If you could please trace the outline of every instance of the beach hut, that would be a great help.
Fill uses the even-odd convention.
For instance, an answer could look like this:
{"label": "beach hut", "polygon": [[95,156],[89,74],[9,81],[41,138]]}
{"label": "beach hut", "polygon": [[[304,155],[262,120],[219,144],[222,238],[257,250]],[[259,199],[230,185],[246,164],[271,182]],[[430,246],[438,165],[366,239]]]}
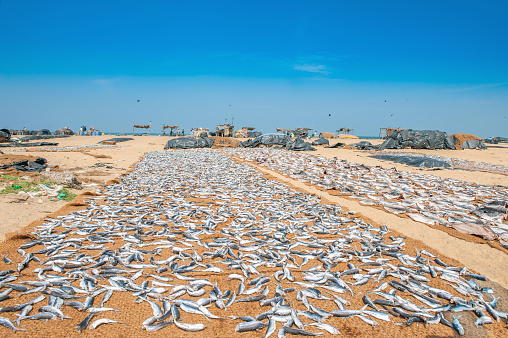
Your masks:
{"label": "beach hut", "polygon": [[175,126],[163,125],[162,130],[163,128],[163,134],[165,134],[165,130],[167,129],[171,129],[170,130],[169,136],[172,136],[177,133],[174,133],[174,131],[178,130],[179,126],[177,125]]}
{"label": "beach hut", "polygon": [[234,126],[230,124],[224,124],[220,125],[217,125],[216,127],[215,136],[224,137],[234,137]]}
{"label": "beach hut", "polygon": [[150,135],[151,125],[151,120],[150,123],[147,125],[139,125],[133,124],[133,137],[135,134],[135,129],[138,128],[144,129],[148,129],[148,135]]}

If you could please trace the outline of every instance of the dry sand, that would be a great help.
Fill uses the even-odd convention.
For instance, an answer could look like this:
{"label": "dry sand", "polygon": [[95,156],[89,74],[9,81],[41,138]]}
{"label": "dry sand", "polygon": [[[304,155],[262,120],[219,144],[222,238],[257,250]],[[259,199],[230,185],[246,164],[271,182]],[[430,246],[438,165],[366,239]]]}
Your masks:
{"label": "dry sand", "polygon": [[[508,289],[508,275],[505,270],[508,265],[508,257],[506,253],[486,245],[459,238],[441,230],[405,218],[401,218],[381,210],[361,205],[357,202],[335,196],[260,167],[263,172],[270,174],[272,178],[283,181],[301,190],[319,195],[331,202],[339,204],[347,209],[356,211],[377,224],[385,224],[391,229],[408,237],[408,241],[413,241],[429,247],[435,252],[439,252],[443,259],[452,259],[486,276],[494,282],[496,292],[507,293],[501,286]],[[55,152],[28,148],[26,152],[4,152],[12,157],[44,157],[55,170],[70,171],[89,185],[75,193],[93,192],[95,188],[94,184],[103,184],[111,181],[127,171],[145,152],[162,150],[169,137],[155,136],[136,136],[133,141],[123,142],[112,148],[89,148]],[[64,214],[77,208],[82,208],[81,197],[70,203],[59,201],[55,202],[44,199],[12,202],[15,196],[0,196],[0,235],[3,239],[6,233],[10,233],[9,238],[21,229],[30,225],[40,224],[47,215]],[[486,150],[438,151],[418,150],[403,150],[409,152],[437,155],[508,166],[508,146],[497,145]],[[415,168],[369,158],[368,153],[349,149],[330,149],[319,147],[312,154],[345,159],[350,161],[407,171],[423,172]],[[508,177],[504,175],[458,170],[422,171],[429,174],[485,184],[508,186]],[[57,140],[60,147],[94,144],[111,136],[75,136]],[[230,324],[226,325],[216,322],[213,335],[209,330],[205,331],[207,336],[232,335]],[[0,252],[10,251],[25,240],[14,237],[0,244]],[[432,332],[410,328],[396,332],[398,336],[417,336],[423,334],[432,334]],[[108,336],[124,336],[143,333],[138,330],[123,329],[121,334],[112,329]],[[363,336],[370,334],[381,335],[379,328],[370,332],[364,331],[350,334]],[[49,326],[32,324],[46,333]],[[500,332],[489,330],[487,336],[499,336]],[[345,143],[354,143],[360,140],[340,140]],[[375,144],[381,143],[381,140],[367,140]],[[186,334],[180,331],[182,336],[196,336],[193,334]],[[96,167],[97,163],[111,167]],[[507,297],[502,297],[502,303],[506,302]],[[35,332],[31,326],[29,333]],[[64,320],[65,326],[71,325]],[[443,335],[442,331],[434,334]],[[244,307],[247,315],[248,307]],[[331,140],[332,144],[338,140]]]}

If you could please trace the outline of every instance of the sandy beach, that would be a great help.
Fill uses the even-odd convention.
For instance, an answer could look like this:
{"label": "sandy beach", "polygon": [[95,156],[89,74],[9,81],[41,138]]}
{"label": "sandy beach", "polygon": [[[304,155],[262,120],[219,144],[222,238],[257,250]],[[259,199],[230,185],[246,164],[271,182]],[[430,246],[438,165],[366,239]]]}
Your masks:
{"label": "sandy beach", "polygon": [[[152,151],[161,151],[170,137],[156,136],[134,136],[133,140],[106,147],[96,147],[97,142],[112,138],[110,136],[74,136],[55,140],[63,150],[28,148],[13,148],[17,151],[3,150],[2,163],[19,159],[43,157],[47,159],[51,171],[73,173],[82,183],[82,189],[70,189],[78,196],[70,203],[42,196],[28,199],[9,194],[0,195],[0,239],[0,253],[10,252],[11,260],[15,258],[15,246],[24,242],[19,234],[29,234],[34,227],[42,224],[45,218],[52,218],[85,208],[84,200],[95,194],[96,190],[105,185],[114,183],[120,176],[129,172],[142,156]],[[294,189],[320,197],[329,204],[342,206],[345,210],[353,211],[376,226],[385,225],[391,230],[407,238],[406,242],[415,248],[427,248],[443,259],[458,264],[486,277],[498,295],[503,295],[497,309],[507,312],[508,276],[505,269],[508,264],[508,251],[498,246],[489,245],[484,239],[471,235],[463,235],[452,229],[447,230],[442,227],[428,225],[395,215],[378,208],[363,205],[356,201],[290,178],[277,172],[233,156],[236,161],[248,163],[271,179],[285,183]],[[370,153],[359,150],[318,146],[316,151],[307,153],[312,155],[345,160],[366,165],[436,176],[494,186],[508,186],[508,176],[486,172],[461,170],[422,170],[404,165],[379,160],[369,157]],[[508,166],[508,145],[494,145],[485,150],[440,151],[420,150],[395,150],[401,152],[435,155],[504,166]],[[497,337],[507,334],[506,325],[498,323],[473,333],[470,329],[467,335]],[[407,331],[396,329],[390,326],[385,336],[419,336],[425,332],[412,327]],[[216,336],[223,330],[228,334],[234,334],[221,324],[212,324],[214,329],[207,332],[207,336]],[[384,335],[361,326],[360,332],[350,332],[353,336]],[[451,330],[425,333],[429,335],[449,336],[455,334]],[[70,336],[73,325],[78,324],[73,319],[72,324],[67,325],[61,336]],[[21,176],[25,174],[8,168],[0,173]],[[135,329],[130,327],[122,330],[122,335],[139,334]],[[113,328],[103,328],[105,336],[117,336]],[[351,144],[362,140],[335,140],[329,140],[332,144],[338,141]],[[27,336],[34,333],[33,323],[27,323]],[[50,334],[51,330],[38,324],[39,329]],[[124,312],[118,320],[129,320]],[[378,145],[383,140],[366,140]],[[2,262],[0,270],[11,268]],[[127,299],[117,300],[126,306]],[[242,336],[261,336],[249,333]],[[347,328],[342,326],[341,332],[346,332]],[[193,336],[187,332],[181,336]]]}
{"label": "sandy beach", "polygon": [[[83,190],[72,190],[77,194],[95,191],[96,187],[110,182],[126,172],[145,154],[151,151],[160,151],[171,137],[163,136],[128,136],[135,140],[118,143],[114,146],[104,147],[93,147],[99,142],[113,138],[109,136],[75,136],[57,139],[58,148],[64,147],[69,149],[54,151],[49,147],[43,150],[31,148],[13,148],[17,151],[5,150],[3,156],[8,158],[3,162],[14,161],[28,157],[35,158],[42,157],[47,159],[49,168],[61,172],[70,172],[83,182]],[[451,237],[443,231],[439,231],[407,218],[403,219],[377,209],[360,205],[358,202],[332,195],[270,171],[274,176],[308,192],[324,195],[335,203],[361,213],[379,224],[384,224],[413,238],[421,240],[452,258],[461,258],[465,265],[479,267],[492,272],[491,278],[508,287],[508,275],[496,270],[508,262],[506,255],[496,256],[499,251],[495,251],[490,254],[481,250],[485,245],[472,249],[480,254],[480,258],[463,254],[469,250],[462,245],[448,245]],[[313,155],[342,159],[371,166],[379,166],[387,169],[396,168],[400,171],[420,173],[488,185],[508,186],[508,176],[478,171],[456,170],[427,170],[387,161],[382,161],[369,157],[369,152],[352,149],[336,148],[328,148],[316,145],[317,151],[307,152]],[[5,239],[5,234],[16,231],[65,206],[65,201],[50,201],[46,198],[32,199],[18,201],[13,195],[0,195],[0,216],[4,220],[0,226],[0,238]],[[391,151],[443,156],[477,162],[508,166],[508,144],[490,145],[487,150],[422,150],[408,149]],[[330,144],[341,142],[347,145],[361,141],[368,141],[375,145],[382,143],[382,139],[330,139]],[[12,174],[13,168],[2,172]],[[15,175],[24,175],[21,171]]]}

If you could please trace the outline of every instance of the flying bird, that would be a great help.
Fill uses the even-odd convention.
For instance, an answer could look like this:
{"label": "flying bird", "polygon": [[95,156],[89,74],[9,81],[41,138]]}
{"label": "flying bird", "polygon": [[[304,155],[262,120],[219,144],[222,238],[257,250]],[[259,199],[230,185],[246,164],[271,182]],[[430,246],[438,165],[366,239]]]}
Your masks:
{"label": "flying bird", "polygon": [[140,102],[139,98],[137,101],[138,102]]}
{"label": "flying bird", "polygon": [[331,114],[328,115],[331,116]]}

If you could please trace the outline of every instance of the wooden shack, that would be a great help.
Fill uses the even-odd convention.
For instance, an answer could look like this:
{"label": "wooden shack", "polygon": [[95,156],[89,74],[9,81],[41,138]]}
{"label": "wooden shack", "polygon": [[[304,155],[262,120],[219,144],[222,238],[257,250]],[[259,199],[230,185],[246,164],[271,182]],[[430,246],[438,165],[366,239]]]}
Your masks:
{"label": "wooden shack", "polygon": [[148,135],[150,135],[151,127],[151,120],[150,123],[147,125],[139,125],[133,124],[133,137],[135,134],[135,129],[137,128],[144,129],[148,129]]}
{"label": "wooden shack", "polygon": [[337,134],[344,134],[348,135],[352,134],[352,133],[354,129],[343,127],[337,130],[336,131]]}
{"label": "wooden shack", "polygon": [[230,124],[223,124],[221,125],[217,125],[216,127],[215,136],[222,137],[234,137],[234,126]]}

